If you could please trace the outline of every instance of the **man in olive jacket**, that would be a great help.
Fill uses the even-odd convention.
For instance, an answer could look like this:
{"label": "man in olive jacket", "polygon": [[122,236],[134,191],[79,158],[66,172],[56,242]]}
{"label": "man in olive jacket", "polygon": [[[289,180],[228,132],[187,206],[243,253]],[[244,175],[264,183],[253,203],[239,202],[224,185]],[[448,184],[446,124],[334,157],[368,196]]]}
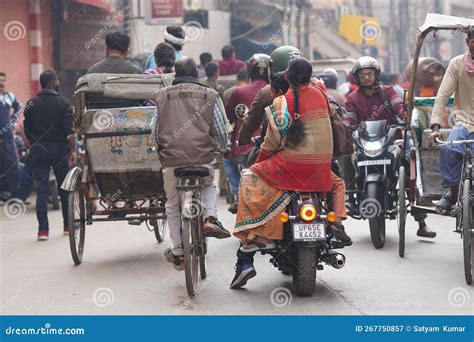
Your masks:
{"label": "man in olive jacket", "polygon": [[176,189],[177,181],[173,171],[178,167],[193,166],[206,166],[209,170],[209,176],[204,178],[204,187],[201,191],[201,203],[203,211],[204,224],[203,231],[205,236],[215,237],[220,239],[230,237],[230,234],[217,219],[216,198],[216,189],[214,185],[214,170],[211,165],[217,152],[225,150],[228,144],[228,136],[229,124],[225,116],[225,110],[222,102],[216,91],[201,83],[197,80],[198,72],[196,64],[192,58],[183,58],[175,63],[175,79],[172,86],[162,88],[156,92],[155,98],[157,108],[152,128],[152,135],[158,147],[160,159],[163,169],[164,188],[167,200],[166,205],[166,210],[172,243],[172,248],[168,248],[165,252],[166,259],[178,270],[184,270],[184,261],[180,230],[179,196]]}

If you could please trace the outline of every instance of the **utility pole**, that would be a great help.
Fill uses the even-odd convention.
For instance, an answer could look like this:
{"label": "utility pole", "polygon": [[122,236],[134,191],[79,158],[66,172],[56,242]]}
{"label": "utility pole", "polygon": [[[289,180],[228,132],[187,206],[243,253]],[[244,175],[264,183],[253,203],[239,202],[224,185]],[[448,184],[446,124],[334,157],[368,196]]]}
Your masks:
{"label": "utility pole", "polygon": [[303,38],[305,51],[303,51],[303,54],[308,57],[306,58],[312,59],[312,50],[310,44],[310,40],[311,24],[310,20],[312,9],[311,3],[309,1],[305,1],[305,9],[304,34]]}
{"label": "utility pole", "polygon": [[130,5],[130,1],[128,0],[123,0],[123,15],[124,19],[123,30],[126,35],[130,36],[130,22],[131,16]]}

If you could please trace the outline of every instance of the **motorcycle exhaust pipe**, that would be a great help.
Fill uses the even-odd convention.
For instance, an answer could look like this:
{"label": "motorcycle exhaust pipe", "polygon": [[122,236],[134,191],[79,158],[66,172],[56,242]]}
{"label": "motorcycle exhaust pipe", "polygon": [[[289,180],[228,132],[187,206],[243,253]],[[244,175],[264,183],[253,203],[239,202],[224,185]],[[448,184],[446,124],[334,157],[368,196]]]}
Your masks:
{"label": "motorcycle exhaust pipe", "polygon": [[340,253],[332,253],[334,254],[330,254],[328,258],[326,263],[336,269],[340,269],[344,267],[346,262],[346,259],[344,255]]}

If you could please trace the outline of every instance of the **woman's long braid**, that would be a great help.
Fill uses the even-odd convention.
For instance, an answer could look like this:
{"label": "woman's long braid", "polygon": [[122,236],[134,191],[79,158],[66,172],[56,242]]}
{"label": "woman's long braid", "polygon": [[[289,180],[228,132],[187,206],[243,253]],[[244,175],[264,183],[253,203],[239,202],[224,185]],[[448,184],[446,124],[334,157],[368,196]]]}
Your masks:
{"label": "woman's long braid", "polygon": [[292,124],[289,129],[287,135],[289,142],[295,145],[299,145],[303,141],[304,137],[304,130],[302,121],[299,118],[299,86],[296,84],[291,84],[294,96],[294,118]]}
{"label": "woman's long braid", "polygon": [[294,94],[294,120],[296,121],[299,114],[299,90],[298,86],[292,85],[292,87]]}

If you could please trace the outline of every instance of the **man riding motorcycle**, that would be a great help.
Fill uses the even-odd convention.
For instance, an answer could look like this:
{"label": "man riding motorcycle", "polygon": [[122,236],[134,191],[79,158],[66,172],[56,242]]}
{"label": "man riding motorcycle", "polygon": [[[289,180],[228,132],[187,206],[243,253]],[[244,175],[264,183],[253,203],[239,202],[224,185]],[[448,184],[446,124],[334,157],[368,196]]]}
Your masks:
{"label": "man riding motorcycle", "polygon": [[[397,118],[404,120],[405,116],[403,108],[403,100],[391,86],[380,85],[379,78],[381,70],[380,65],[377,60],[369,56],[362,56],[356,63],[353,69],[353,74],[359,87],[348,96],[346,103],[346,115],[344,121],[347,125],[357,126],[360,122],[380,120],[386,120],[391,124],[397,123]],[[417,235],[421,237],[434,238],[437,234],[430,230],[425,223],[426,213],[418,212],[412,212],[413,217],[419,224]],[[349,179],[355,179],[355,171],[352,166],[343,171],[349,174]],[[352,210],[357,210],[352,203],[348,203]]]}
{"label": "man riding motorcycle", "polygon": [[[243,145],[238,145],[237,141],[242,123],[242,118],[237,116],[236,111],[237,107],[243,105],[247,107],[251,106],[257,92],[268,84],[269,77],[268,72],[270,56],[261,53],[253,55],[248,61],[247,66],[250,80],[249,84],[243,86],[237,87],[230,97],[226,107],[227,118],[231,124],[235,125],[231,137],[231,147],[230,152],[226,154],[224,161],[224,165],[227,176],[230,182],[232,192],[238,199],[238,190],[240,179],[240,173],[239,164],[245,164],[246,159],[253,147],[251,144]],[[228,209],[235,214],[237,211],[237,202]],[[259,135],[261,130],[257,130],[253,135]]]}

